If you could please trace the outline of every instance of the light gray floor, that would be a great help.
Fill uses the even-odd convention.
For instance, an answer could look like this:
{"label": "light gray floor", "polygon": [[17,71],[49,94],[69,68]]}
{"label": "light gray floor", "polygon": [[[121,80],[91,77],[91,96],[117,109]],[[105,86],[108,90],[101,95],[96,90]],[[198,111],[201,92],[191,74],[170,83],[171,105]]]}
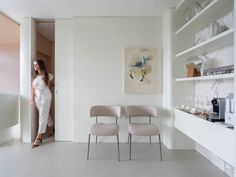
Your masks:
{"label": "light gray floor", "polygon": [[49,141],[44,143],[38,148],[32,149],[30,144],[25,144],[14,141],[0,145],[0,177],[229,177],[201,155],[195,151],[187,150],[178,150],[172,151],[164,148],[163,153],[163,162],[159,161],[159,147],[157,144],[135,143],[133,145],[133,161],[128,161],[128,152],[129,148],[128,144],[120,144],[121,156],[121,161],[117,162],[117,147],[115,143],[105,143],[91,144],[91,160],[86,161],[87,144],[74,143],[68,142],[53,142]]}

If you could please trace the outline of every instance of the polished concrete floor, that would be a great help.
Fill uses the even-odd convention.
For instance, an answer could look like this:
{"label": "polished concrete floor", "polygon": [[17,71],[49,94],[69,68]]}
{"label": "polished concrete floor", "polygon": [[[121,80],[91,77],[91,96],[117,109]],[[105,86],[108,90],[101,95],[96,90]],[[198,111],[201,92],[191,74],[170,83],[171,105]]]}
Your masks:
{"label": "polished concrete floor", "polygon": [[178,150],[172,151],[165,148],[163,150],[163,159],[162,163],[160,160],[158,145],[156,144],[137,143],[133,144],[133,160],[129,161],[128,156],[129,148],[128,144],[120,144],[121,157],[121,161],[117,162],[117,147],[115,143],[105,143],[91,144],[91,160],[86,160],[87,148],[87,144],[82,143],[58,142],[49,141],[45,142],[38,148],[32,149],[30,144],[24,144],[16,141],[12,141],[7,143],[0,145],[0,177],[228,177],[227,175],[216,167],[201,155],[195,151],[189,150]]}

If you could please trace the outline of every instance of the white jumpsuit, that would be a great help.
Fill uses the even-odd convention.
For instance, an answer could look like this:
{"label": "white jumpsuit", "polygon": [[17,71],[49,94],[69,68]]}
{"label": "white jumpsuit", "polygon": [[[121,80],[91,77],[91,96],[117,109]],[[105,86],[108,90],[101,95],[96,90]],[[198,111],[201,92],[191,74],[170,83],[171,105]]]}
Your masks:
{"label": "white jumpsuit", "polygon": [[[39,112],[39,126],[38,133],[45,133],[47,124],[50,126],[54,125],[53,124],[51,117],[49,115],[50,107],[51,103],[52,95],[50,91],[48,86],[45,83],[42,75],[37,75],[35,79],[33,81],[33,83],[32,83],[35,90],[35,100],[36,106]],[[53,75],[51,74],[49,74],[49,79],[50,81],[53,79]]]}

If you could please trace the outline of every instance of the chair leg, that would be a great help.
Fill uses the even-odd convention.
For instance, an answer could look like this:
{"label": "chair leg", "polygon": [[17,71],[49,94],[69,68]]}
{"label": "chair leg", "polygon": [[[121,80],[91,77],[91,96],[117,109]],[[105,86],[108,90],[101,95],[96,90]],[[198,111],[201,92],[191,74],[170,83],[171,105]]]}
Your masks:
{"label": "chair leg", "polygon": [[131,144],[132,140],[132,136],[129,132],[129,138],[130,142],[129,140],[130,145],[129,158],[130,161],[131,159]]}
{"label": "chair leg", "polygon": [[159,140],[160,150],[160,156],[162,162],[162,153],[161,140],[160,134],[157,136],[159,136]]}
{"label": "chair leg", "polygon": [[129,145],[129,139],[130,137],[128,132],[128,142],[127,142]]}
{"label": "chair leg", "polygon": [[119,135],[117,133],[117,140],[118,152],[118,161],[120,161],[120,156],[119,143]]}
{"label": "chair leg", "polygon": [[96,145],[97,143],[97,135],[96,137]]}
{"label": "chair leg", "polygon": [[90,135],[89,133],[88,140],[88,147],[87,156],[87,160],[89,160],[89,156],[90,144]]}
{"label": "chair leg", "polygon": [[149,136],[150,143],[151,145],[151,136]]}

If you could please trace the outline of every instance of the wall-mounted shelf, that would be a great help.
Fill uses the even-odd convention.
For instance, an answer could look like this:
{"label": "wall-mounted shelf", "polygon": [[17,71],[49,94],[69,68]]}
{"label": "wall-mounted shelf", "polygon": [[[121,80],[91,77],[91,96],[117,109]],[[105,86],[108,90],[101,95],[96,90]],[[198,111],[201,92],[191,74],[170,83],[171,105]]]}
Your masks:
{"label": "wall-mounted shelf", "polygon": [[[185,77],[186,73],[184,70],[185,61],[191,57],[207,54],[210,58],[214,60],[209,67],[217,67],[230,65],[234,64],[232,55],[234,43],[234,29],[231,28],[200,43],[196,44],[195,39],[196,35],[211,23],[214,23],[219,20],[232,20],[231,16],[234,9],[235,1],[231,0],[212,0],[206,7],[196,14],[193,18],[186,22],[186,14],[195,8],[197,0],[182,0],[174,12],[173,17],[174,21],[173,26],[174,30],[173,41],[174,58],[170,64],[173,70],[172,75],[173,81],[171,89],[172,93],[171,102],[173,107],[184,103],[186,97],[191,97],[197,95],[204,95],[212,97],[214,92],[211,86],[214,84],[214,81],[228,81],[226,82],[219,82],[220,88],[214,86],[214,90],[218,89],[221,95],[222,94],[227,91],[236,94],[233,90],[234,78],[234,73],[215,75],[196,77]],[[200,118],[195,115],[175,109],[174,110],[174,114],[175,128],[181,131],[185,135],[211,152],[211,153],[216,155],[215,158],[218,159],[218,157],[231,165],[234,165],[234,158],[235,130],[224,127]],[[189,144],[193,142],[183,138],[188,143],[181,142],[184,148],[188,148]],[[220,53],[216,57],[215,53]]]}
{"label": "wall-mounted shelf", "polygon": [[175,109],[175,127],[192,139],[218,156],[227,162],[232,165],[234,164],[234,156],[231,154],[234,154],[234,130],[227,128],[221,126],[214,123],[210,122],[188,113]]}
{"label": "wall-mounted shelf", "polygon": [[195,81],[208,80],[212,80],[227,79],[234,79],[234,73],[229,73],[229,74],[213,75],[207,76],[195,77],[179,78],[174,80],[178,82],[187,81]]}
{"label": "wall-mounted shelf", "polygon": [[[190,28],[196,29],[197,28],[202,27],[200,26],[204,23],[201,23],[207,20],[205,19],[214,19],[216,16],[219,17],[223,15],[227,12],[228,12],[233,9],[233,5],[229,2],[229,3],[224,2],[227,0],[214,0],[201,11],[197,14],[190,20],[178,29],[175,33],[176,34],[178,34],[184,31],[185,29]],[[184,4],[183,2],[182,4]],[[207,21],[206,23],[208,23]]]}
{"label": "wall-mounted shelf", "polygon": [[194,46],[183,51],[178,53],[175,57],[177,58],[179,57],[183,57],[187,58],[190,56],[195,56],[203,53],[207,53],[233,44],[234,33],[234,29],[229,29],[205,41]]}
{"label": "wall-mounted shelf", "polygon": [[177,5],[176,9],[175,7],[175,11],[181,10],[179,9],[185,5],[183,4],[187,1],[183,0]]}

